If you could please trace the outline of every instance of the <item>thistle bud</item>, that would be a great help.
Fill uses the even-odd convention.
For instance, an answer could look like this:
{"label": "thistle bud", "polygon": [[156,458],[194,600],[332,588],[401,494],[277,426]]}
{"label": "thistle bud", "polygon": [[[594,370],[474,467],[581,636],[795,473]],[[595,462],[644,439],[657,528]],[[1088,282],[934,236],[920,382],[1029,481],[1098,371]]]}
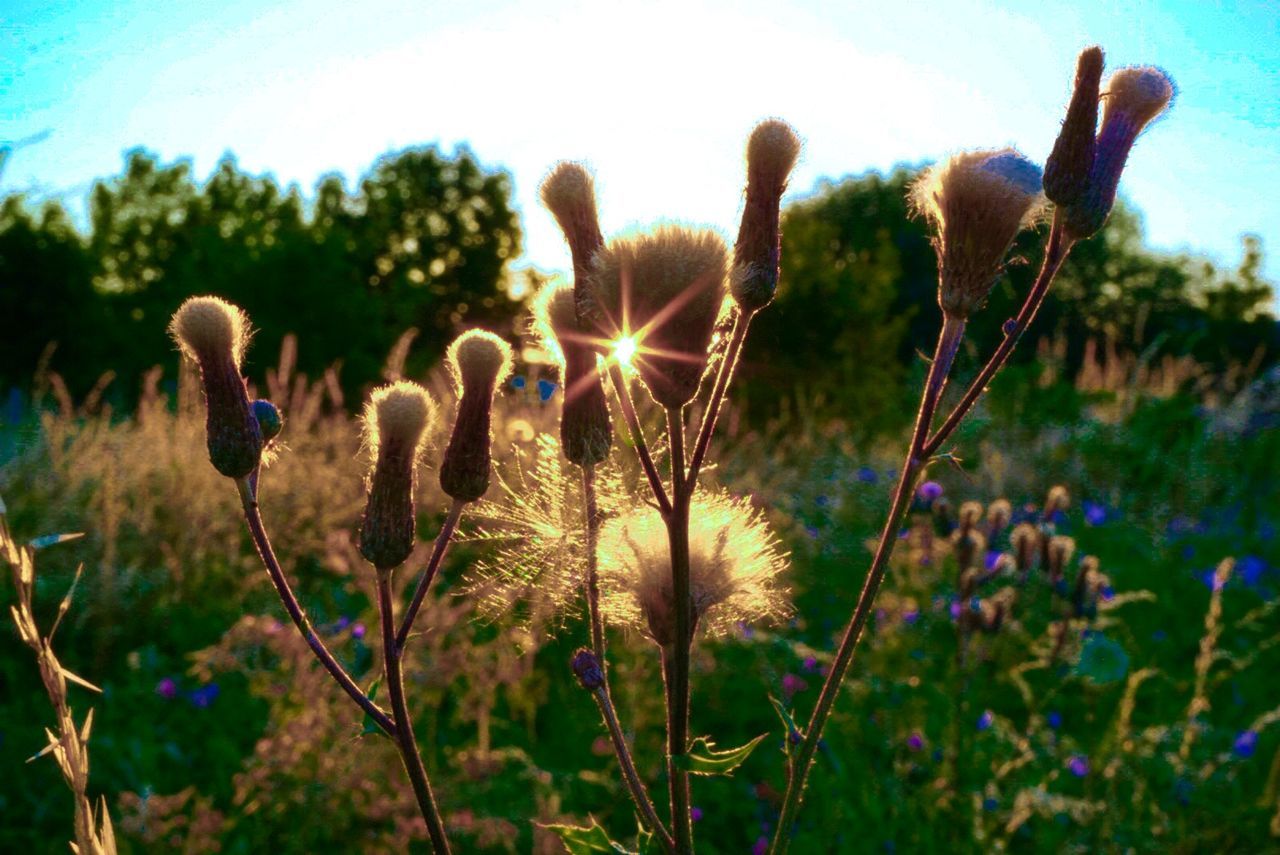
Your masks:
{"label": "thistle bud", "polygon": [[265,443],[269,443],[281,433],[283,428],[283,417],[279,410],[270,400],[258,399],[253,401],[251,406],[253,414],[258,423],[262,437]]}
{"label": "thistle bud", "polygon": [[1033,567],[1039,548],[1040,532],[1035,526],[1024,522],[1015,527],[1010,538],[1017,569],[1024,577]]}
{"label": "thistle bud", "polygon": [[1012,507],[1009,501],[1005,499],[998,499],[989,506],[987,512],[987,520],[989,537],[993,538],[1009,525],[1012,518]]}
{"label": "thistle bud", "polygon": [[594,465],[607,459],[612,439],[611,420],[596,361],[596,355],[579,329],[574,292],[568,285],[546,286],[538,295],[533,307],[536,331],[548,351],[559,356],[565,393],[561,422],[561,446],[566,459],[580,466]]}
{"label": "thistle bud", "polygon": [[981,503],[974,501],[969,501],[962,504],[959,513],[959,524],[961,528],[967,530],[975,527],[982,518],[983,510]]}
{"label": "thistle bud", "polygon": [[1042,180],[1039,168],[1013,149],[961,152],[925,171],[910,189],[910,199],[916,211],[923,214],[938,231],[934,243],[939,265],[939,303],[946,316],[964,319],[983,304],[1004,267],[1004,259],[1019,231],[1033,223],[1043,210]]}
{"label": "thistle bud", "polygon": [[207,443],[210,459],[216,470],[227,477],[240,478],[250,475],[259,464],[264,443],[259,423],[253,414],[240,366],[249,336],[249,322],[242,310],[230,303],[215,297],[191,297],[183,302],[171,320],[169,331],[185,355],[196,361],[199,367],[207,406]]}
{"label": "thistle bud", "polygon": [[555,218],[563,233],[570,248],[574,272],[574,292],[578,319],[598,318],[599,312],[590,299],[591,295],[586,283],[591,271],[592,259],[604,244],[599,224],[592,176],[582,164],[562,161],[552,169],[540,186],[540,197]]}
{"label": "thistle bud", "polygon": [[743,312],[751,314],[772,302],[778,284],[780,257],[780,200],[800,151],[800,139],[793,129],[782,120],[770,119],[761,123],[753,130],[747,145],[747,182],[745,206],[734,251],[734,261],[730,281],[730,293]]}
{"label": "thistle bud", "polygon": [[1094,46],[1086,49],[1079,55],[1073,91],[1063,126],[1046,163],[1043,184],[1046,197],[1060,206],[1070,205],[1080,200],[1087,191],[1089,175],[1094,160],[1100,81],[1104,60],[1101,48]]}
{"label": "thistle bud", "polygon": [[978,562],[979,557],[985,554],[987,542],[985,536],[971,527],[967,529],[962,527],[953,534],[953,547],[958,565],[962,571],[974,567]]}
{"label": "thistle bud", "polygon": [[633,362],[655,402],[669,409],[681,408],[695,396],[707,364],[709,347],[716,322],[725,302],[729,255],[723,240],[712,231],[665,226],[651,233],[610,242],[595,257],[590,281],[592,294],[607,319],[602,332],[611,339],[630,334],[637,342]]}
{"label": "thistle bud", "polygon": [[1084,239],[1096,233],[1104,224],[1113,206],[1119,181],[1129,153],[1138,136],[1147,125],[1167,108],[1174,94],[1173,83],[1166,73],[1154,67],[1121,68],[1110,78],[1105,95],[1102,122],[1095,144],[1094,157],[1086,191],[1081,198],[1063,208],[1063,225],[1066,235],[1073,240]]}
{"label": "thistle bud", "polygon": [[400,381],[374,391],[364,410],[363,420],[365,441],[374,462],[368,480],[367,500],[360,536],[359,548],[362,555],[380,571],[391,570],[403,563],[412,552],[416,537],[416,515],[413,497],[417,467],[429,428],[435,417],[435,405],[424,388],[407,381]]}
{"label": "thistle bud", "polygon": [[513,358],[510,346],[495,334],[481,330],[471,330],[457,337],[448,349],[446,359],[460,398],[454,427],[440,470],[440,484],[445,493],[458,500],[466,502],[478,500],[488,488],[491,468],[491,414],[493,397],[497,387],[511,373]]}
{"label": "thistle bud", "polygon": [[1060,485],[1056,485],[1049,490],[1044,509],[1044,519],[1050,522],[1057,513],[1066,511],[1070,504],[1070,495],[1066,487]]}
{"label": "thistle bud", "polygon": [[590,691],[594,691],[601,688],[604,684],[604,673],[598,658],[590,649],[581,648],[575,652],[571,662],[572,669],[582,687]]}
{"label": "thistle bud", "polygon": [[1049,540],[1046,553],[1047,557],[1047,570],[1050,577],[1054,581],[1064,578],[1065,570],[1074,553],[1076,545],[1074,539],[1068,536],[1054,536]]}

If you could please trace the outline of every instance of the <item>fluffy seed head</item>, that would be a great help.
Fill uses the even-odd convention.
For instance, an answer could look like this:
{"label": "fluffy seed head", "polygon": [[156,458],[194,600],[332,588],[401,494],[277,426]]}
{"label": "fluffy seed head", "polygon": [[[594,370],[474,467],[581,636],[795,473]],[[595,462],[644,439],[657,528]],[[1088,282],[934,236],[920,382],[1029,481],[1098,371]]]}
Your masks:
{"label": "fluffy seed head", "polygon": [[967,152],[958,154],[925,171],[911,188],[910,199],[917,212],[923,214],[938,230],[934,243],[938,257],[940,282],[939,302],[945,314],[965,319],[982,304],[1003,269],[1004,259],[1019,231],[1033,223],[1043,210],[1040,169],[1013,149]]}
{"label": "fluffy seed head", "polygon": [[229,356],[238,371],[250,336],[249,321],[243,310],[231,303],[214,296],[190,297],[182,303],[171,319],[169,331],[183,352],[192,360],[220,359]]}
{"label": "fluffy seed head", "polygon": [[962,528],[970,528],[977,525],[982,518],[983,514],[983,508],[980,502],[972,501],[967,501],[961,505],[959,513],[959,523]]}
{"label": "fluffy seed head", "polygon": [[1098,113],[1099,89],[1104,60],[1102,49],[1094,46],[1084,50],[1078,57],[1074,89],[1063,126],[1046,163],[1043,185],[1047,198],[1060,205],[1069,205],[1083,197],[1087,189],[1089,175],[1094,160]]}
{"label": "fluffy seed head", "polygon": [[[689,527],[690,585],[695,625],[714,635],[726,632],[737,622],[779,618],[788,613],[787,593],[778,580],[788,561],[761,515],[746,502],[719,494],[701,495],[692,502]],[[613,622],[640,630],[661,646],[674,642],[675,608],[670,559],[665,523],[657,510],[642,506],[607,523],[600,535],[600,565],[604,609]]]}
{"label": "fluffy seed head", "polygon": [[472,329],[458,336],[450,345],[446,354],[446,361],[455,384],[455,389],[459,395],[472,390],[492,396],[498,384],[505,380],[512,370],[514,360],[510,345],[494,333],[479,329]]}
{"label": "fluffy seed head", "polygon": [[756,312],[772,301],[778,284],[780,257],[780,199],[786,187],[787,179],[797,160],[801,145],[799,137],[787,123],[771,118],[757,125],[749,138],[746,152],[748,180],[744,210],[734,251],[734,262],[730,282],[730,294],[744,312]]}
{"label": "fluffy seed head", "polygon": [[367,501],[361,529],[359,547],[362,555],[380,571],[389,571],[407,560],[416,542],[416,516],[413,495],[416,478],[416,467],[435,414],[434,402],[423,388],[411,382],[400,381],[374,391],[366,405],[363,418],[365,441],[373,459],[368,481]]}
{"label": "fluffy seed head", "polygon": [[561,423],[561,446],[567,459],[580,466],[593,465],[607,459],[612,439],[612,425],[597,365],[595,352],[579,329],[574,292],[568,285],[551,285],[544,288],[535,299],[533,306],[535,331],[547,351],[555,355],[561,366],[565,392]]}
{"label": "fluffy seed head", "polygon": [[1064,575],[1065,569],[1074,554],[1076,544],[1074,539],[1068,536],[1056,535],[1049,540],[1047,553],[1048,557],[1048,571],[1051,579],[1060,579]]}
{"label": "fluffy seed head", "polygon": [[729,256],[724,241],[712,231],[669,226],[635,237],[611,241],[595,257],[590,281],[591,303],[597,308],[589,316],[609,341],[632,335],[639,349],[632,361],[653,398],[666,408],[680,408],[694,397],[707,364],[709,346],[717,319],[725,303]]}

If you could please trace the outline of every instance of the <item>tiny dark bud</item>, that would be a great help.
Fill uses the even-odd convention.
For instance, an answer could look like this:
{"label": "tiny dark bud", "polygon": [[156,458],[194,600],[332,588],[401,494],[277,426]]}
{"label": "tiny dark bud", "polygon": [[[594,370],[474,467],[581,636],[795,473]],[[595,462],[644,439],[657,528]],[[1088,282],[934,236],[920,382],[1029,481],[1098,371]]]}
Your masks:
{"label": "tiny dark bud", "polygon": [[282,432],[283,424],[283,417],[277,407],[270,401],[263,399],[258,399],[252,402],[252,412],[258,423],[264,442],[270,442]]}
{"label": "tiny dark bud", "polygon": [[1081,199],[1087,191],[1089,175],[1093,165],[1097,125],[1100,81],[1103,68],[1103,51],[1095,46],[1084,50],[1078,58],[1074,89],[1063,126],[1046,163],[1043,186],[1048,199],[1060,205],[1070,205]]}
{"label": "tiny dark bud", "polygon": [[571,666],[576,676],[583,688],[592,691],[599,689],[604,685],[604,674],[599,660],[591,650],[582,647],[572,657]]}

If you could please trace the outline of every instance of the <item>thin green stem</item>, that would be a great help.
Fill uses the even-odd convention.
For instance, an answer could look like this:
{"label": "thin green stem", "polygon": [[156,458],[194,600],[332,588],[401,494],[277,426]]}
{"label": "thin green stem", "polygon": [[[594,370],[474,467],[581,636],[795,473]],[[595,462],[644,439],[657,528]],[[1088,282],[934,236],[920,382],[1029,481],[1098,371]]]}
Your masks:
{"label": "thin green stem", "polygon": [[885,525],[859,598],[836,653],[799,747],[790,764],[787,787],[771,853],[785,853],[790,845],[795,820],[822,733],[853,657],[854,652],[884,576],[902,518],[908,508],[917,480],[928,461],[921,453],[965,328],[964,319],[947,316],[944,320],[926,383],[908,451]]}
{"label": "thin green stem", "polygon": [[454,500],[445,521],[434,542],[432,551],[425,569],[419,577],[413,596],[396,634],[396,652],[403,651],[414,622],[424,600],[430,585],[440,567],[465,505],[464,501]]}
{"label": "thin green stem", "polygon": [[391,717],[368,698],[333,655],[311,625],[282,570],[270,542],[261,517],[255,488],[247,477],[236,480],[247,525],[261,560],[288,614],[317,659],[343,690],[375,723],[387,735],[395,738],[397,729]]}
{"label": "thin green stem", "polygon": [[427,827],[433,849],[437,855],[448,855],[450,848],[445,831],[416,742],[404,694],[400,655],[397,644],[391,592],[392,570],[378,570],[377,575],[377,588],[382,634],[385,677],[393,712],[399,725],[395,741]]}

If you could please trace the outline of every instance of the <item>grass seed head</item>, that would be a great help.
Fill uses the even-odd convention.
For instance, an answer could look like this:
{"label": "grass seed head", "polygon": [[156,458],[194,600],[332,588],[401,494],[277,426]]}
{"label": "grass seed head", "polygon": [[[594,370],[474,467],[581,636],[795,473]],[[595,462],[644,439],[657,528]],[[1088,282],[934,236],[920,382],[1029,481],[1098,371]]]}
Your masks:
{"label": "grass seed head", "polygon": [[445,493],[457,500],[466,502],[478,500],[488,489],[491,471],[492,413],[493,397],[497,387],[511,373],[513,362],[511,347],[502,339],[489,331],[471,330],[457,337],[447,350],[446,359],[460,397],[454,428],[440,468],[440,484]]}
{"label": "grass seed head", "polygon": [[746,201],[734,252],[733,267],[730,279],[730,293],[743,312],[751,313],[765,307],[773,300],[778,283],[780,259],[780,200],[800,152],[802,142],[791,126],[779,119],[769,119],[756,126],[748,141],[746,153],[747,167]]}
{"label": "grass seed head", "polygon": [[400,381],[374,391],[365,407],[363,420],[366,445],[373,460],[368,482],[367,502],[361,530],[359,547],[362,555],[381,571],[390,570],[403,563],[412,552],[416,539],[416,515],[413,496],[416,479],[416,467],[435,416],[436,406],[425,389],[411,382]]}

